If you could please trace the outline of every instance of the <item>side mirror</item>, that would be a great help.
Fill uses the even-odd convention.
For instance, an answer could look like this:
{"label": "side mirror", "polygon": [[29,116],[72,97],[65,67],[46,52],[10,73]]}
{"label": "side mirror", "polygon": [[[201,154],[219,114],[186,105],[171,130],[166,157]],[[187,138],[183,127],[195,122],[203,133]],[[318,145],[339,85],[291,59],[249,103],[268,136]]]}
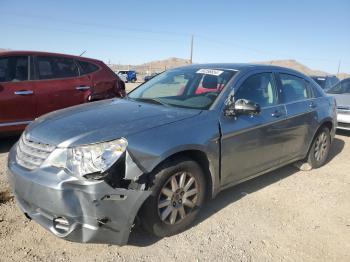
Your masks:
{"label": "side mirror", "polygon": [[259,114],[261,111],[260,105],[250,100],[244,99],[238,99],[237,101],[233,102],[233,101],[226,104],[225,112],[225,116],[229,116],[244,115],[242,114],[248,115],[252,115]]}

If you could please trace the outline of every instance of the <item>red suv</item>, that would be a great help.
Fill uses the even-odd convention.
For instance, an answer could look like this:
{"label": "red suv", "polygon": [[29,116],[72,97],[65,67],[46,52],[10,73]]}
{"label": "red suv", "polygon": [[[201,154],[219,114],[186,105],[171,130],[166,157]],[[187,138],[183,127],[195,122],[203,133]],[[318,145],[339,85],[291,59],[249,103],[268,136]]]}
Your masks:
{"label": "red suv", "polygon": [[16,51],[0,52],[0,133],[18,131],[23,130],[25,126],[39,116],[46,113],[59,109],[83,103],[93,101],[116,97],[121,97],[125,96],[125,85],[114,72],[101,61],[82,57],[61,54],[38,52]]}

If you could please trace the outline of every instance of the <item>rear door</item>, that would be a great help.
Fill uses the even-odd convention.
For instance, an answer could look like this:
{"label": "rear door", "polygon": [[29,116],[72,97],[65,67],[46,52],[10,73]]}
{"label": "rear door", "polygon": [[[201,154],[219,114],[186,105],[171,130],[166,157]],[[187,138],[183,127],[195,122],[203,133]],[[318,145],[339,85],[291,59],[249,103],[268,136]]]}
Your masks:
{"label": "rear door", "polygon": [[105,99],[112,98],[116,97],[118,93],[117,86],[117,81],[118,79],[114,72],[106,66],[103,62],[99,61],[93,61],[95,62],[76,60],[80,67],[81,74],[83,74],[91,80],[91,100],[93,101]]}
{"label": "rear door", "polygon": [[279,96],[280,92],[277,88],[272,71],[253,74],[246,78],[235,93],[234,99],[247,99],[258,103],[261,107],[261,113],[257,115],[239,115],[236,117],[227,117],[222,115],[220,120],[222,135],[222,141],[221,146],[222,152],[221,156],[222,170],[222,186],[232,183],[236,183],[279,164],[283,161],[284,155],[282,154],[286,127],[285,125],[286,113],[284,105],[280,104]]}
{"label": "rear door", "polygon": [[318,125],[318,120],[317,110],[318,104],[317,99],[313,97],[313,93],[308,83],[304,78],[288,73],[280,73],[276,76],[282,92],[282,99],[285,104],[287,112],[287,120],[288,130],[286,136],[286,142],[284,148],[286,155],[291,159],[301,156],[306,153],[309,144]]}
{"label": "rear door", "polygon": [[31,69],[29,56],[10,56],[6,57],[0,57],[0,131],[13,131],[23,129],[26,124],[36,118],[36,96],[35,84],[30,77],[30,73]]}
{"label": "rear door", "polygon": [[45,113],[86,102],[90,93],[91,79],[86,75],[80,75],[79,69],[73,58],[54,56],[37,56],[35,60],[37,77],[37,87],[38,109],[39,116]]}

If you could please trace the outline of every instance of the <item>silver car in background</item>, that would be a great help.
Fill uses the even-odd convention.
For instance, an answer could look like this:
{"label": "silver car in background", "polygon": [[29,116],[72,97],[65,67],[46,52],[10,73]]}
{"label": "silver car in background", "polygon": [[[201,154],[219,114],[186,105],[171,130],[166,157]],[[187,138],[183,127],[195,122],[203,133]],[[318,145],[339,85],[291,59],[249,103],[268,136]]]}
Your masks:
{"label": "silver car in background", "polygon": [[346,130],[350,130],[350,78],[346,78],[348,79],[344,79],[340,82],[327,91],[327,93],[335,98],[337,103],[337,118],[338,124],[337,128],[340,129]]}
{"label": "silver car in background", "polygon": [[124,99],[107,100],[69,108],[51,113],[39,118],[27,127],[20,140],[10,151],[8,159],[8,177],[18,204],[25,214],[58,237],[72,241],[84,242],[126,244],[135,219],[137,216],[145,229],[158,237],[169,236],[180,232],[192,225],[204,203],[224,189],[299,160],[315,169],[326,163],[336,125],[336,110],[334,98],[329,96],[310,78],[296,71],[275,66],[240,64],[203,64],[171,69],[156,76],[134,90]]}

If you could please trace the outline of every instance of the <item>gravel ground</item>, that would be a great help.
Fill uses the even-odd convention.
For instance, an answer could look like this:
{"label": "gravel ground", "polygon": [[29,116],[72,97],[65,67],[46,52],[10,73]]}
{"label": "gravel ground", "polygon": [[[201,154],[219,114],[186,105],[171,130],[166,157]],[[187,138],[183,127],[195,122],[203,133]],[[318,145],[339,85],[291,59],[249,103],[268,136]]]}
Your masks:
{"label": "gravel ground", "polygon": [[[32,221],[28,221],[18,209],[10,195],[0,194],[0,261],[145,261],[288,261],[350,261],[350,134],[342,133],[336,136],[328,164],[320,169],[304,172],[300,172],[292,166],[288,166],[224,191],[206,205],[196,225],[184,232],[172,237],[160,239],[153,238],[137,227],[133,231],[128,245],[123,247],[101,244],[81,244],[68,242],[57,238]],[[6,177],[6,166],[7,152],[17,138],[0,139],[0,192],[6,192],[8,188]]]}

